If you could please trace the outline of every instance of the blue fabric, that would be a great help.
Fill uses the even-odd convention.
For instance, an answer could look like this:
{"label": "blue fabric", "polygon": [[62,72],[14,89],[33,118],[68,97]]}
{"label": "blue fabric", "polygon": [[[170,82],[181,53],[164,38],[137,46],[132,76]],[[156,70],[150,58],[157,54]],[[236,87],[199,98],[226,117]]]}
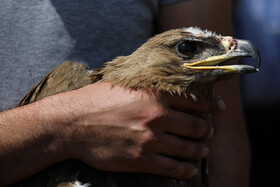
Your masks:
{"label": "blue fabric", "polygon": [[[235,33],[238,38],[245,38],[252,41],[259,49],[262,57],[262,66],[259,73],[248,75],[242,77],[244,100],[246,105],[250,107],[261,106],[267,106],[276,105],[280,106],[280,0],[241,0],[237,6],[235,20]],[[249,60],[245,60],[244,63],[254,63]]]}

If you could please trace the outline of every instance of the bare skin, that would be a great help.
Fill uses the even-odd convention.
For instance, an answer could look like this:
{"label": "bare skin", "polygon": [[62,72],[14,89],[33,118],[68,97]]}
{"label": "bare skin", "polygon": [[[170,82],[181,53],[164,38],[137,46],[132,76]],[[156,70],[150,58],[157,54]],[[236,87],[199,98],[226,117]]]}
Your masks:
{"label": "bare skin", "polygon": [[93,84],[77,90],[52,96],[32,104],[10,110],[0,114],[0,137],[1,141],[0,158],[0,165],[5,171],[0,174],[1,185],[6,185],[29,176],[57,162],[68,159],[79,159],[98,169],[113,171],[124,171],[153,173],[178,178],[188,179],[197,172],[196,167],[190,164],[173,160],[166,156],[178,156],[182,158],[200,159],[208,153],[208,148],[205,144],[179,138],[179,136],[191,137],[201,141],[213,137],[213,130],[211,130],[211,124],[197,117],[188,114],[189,111],[206,112],[218,112],[223,109],[224,102],[217,100],[217,105],[201,100],[199,104],[192,100],[155,91],[140,91],[126,90],[118,86],[112,87],[110,83],[102,82]]}

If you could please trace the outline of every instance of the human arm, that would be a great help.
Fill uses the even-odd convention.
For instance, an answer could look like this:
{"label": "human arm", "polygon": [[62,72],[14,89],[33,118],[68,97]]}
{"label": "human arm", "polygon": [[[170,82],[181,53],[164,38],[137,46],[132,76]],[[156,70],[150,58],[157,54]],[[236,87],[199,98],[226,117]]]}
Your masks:
{"label": "human arm", "polygon": [[[219,115],[214,116],[214,121],[215,135],[210,143],[209,167],[210,179],[210,186],[218,187],[221,186],[248,186],[249,180],[249,172],[250,154],[241,103],[239,86],[237,78],[225,82],[217,84],[215,92],[223,97],[227,105],[226,111]],[[232,35],[231,0],[190,0],[167,6],[161,8],[158,20],[158,31],[162,32],[169,29],[180,27],[198,26],[198,27],[215,31],[224,35]]]}
{"label": "human arm", "polygon": [[181,139],[177,136],[183,136],[206,139],[210,134],[210,125],[201,119],[183,112],[190,111],[209,112],[218,110],[218,106],[202,101],[199,107],[191,100],[155,91],[139,91],[127,90],[117,86],[112,87],[111,83],[99,82],[77,90],[52,96],[31,104],[0,113],[0,185],[6,185],[27,177],[45,168],[63,160],[72,159],[79,159],[98,169],[113,171],[124,171],[153,173],[178,178],[189,178],[196,167],[190,164],[176,161],[162,155],[176,156],[184,158],[199,159],[208,152],[201,152],[206,145]]}

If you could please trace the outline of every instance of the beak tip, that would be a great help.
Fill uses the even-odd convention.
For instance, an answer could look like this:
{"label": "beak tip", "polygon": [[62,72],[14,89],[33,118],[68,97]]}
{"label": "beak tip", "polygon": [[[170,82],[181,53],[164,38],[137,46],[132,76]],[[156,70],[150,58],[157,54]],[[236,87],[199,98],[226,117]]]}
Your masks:
{"label": "beak tip", "polygon": [[238,44],[238,47],[239,53],[236,53],[240,55],[240,56],[247,57],[251,57],[256,60],[257,64],[257,70],[258,68],[258,71],[261,66],[261,56],[259,51],[255,45],[251,42],[247,40],[237,40]]}

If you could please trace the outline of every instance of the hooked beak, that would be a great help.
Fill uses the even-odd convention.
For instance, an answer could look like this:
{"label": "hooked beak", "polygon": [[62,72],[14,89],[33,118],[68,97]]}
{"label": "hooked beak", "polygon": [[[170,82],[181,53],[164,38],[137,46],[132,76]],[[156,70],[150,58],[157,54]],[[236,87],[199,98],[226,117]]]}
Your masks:
{"label": "hooked beak", "polygon": [[[201,61],[200,61],[193,63],[185,63],[183,66],[187,68],[201,70],[220,70],[224,73],[231,73],[229,74],[235,73],[239,74],[250,73],[258,72],[261,64],[261,59],[260,54],[258,50],[250,41],[244,40],[237,40],[231,37],[227,36],[220,39],[221,43],[225,49],[226,53],[221,55],[213,56],[207,58]],[[218,65],[224,62],[233,59],[239,59],[244,58],[246,57],[251,57],[256,60],[257,64],[257,67],[252,66],[248,65]]]}

